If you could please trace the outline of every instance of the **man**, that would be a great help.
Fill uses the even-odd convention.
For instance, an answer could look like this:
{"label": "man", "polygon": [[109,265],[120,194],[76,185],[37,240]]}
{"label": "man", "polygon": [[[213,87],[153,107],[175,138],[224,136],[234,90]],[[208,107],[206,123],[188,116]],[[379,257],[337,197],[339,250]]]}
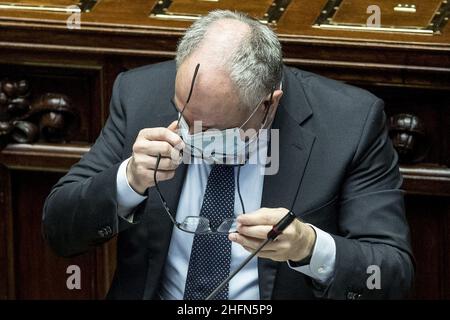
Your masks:
{"label": "man", "polygon": [[[43,222],[45,236],[58,254],[67,256],[81,253],[118,235],[117,269],[108,297],[118,299],[205,299],[264,240],[272,227],[291,210],[297,217],[276,240],[270,243],[217,294],[218,299],[306,299],[319,298],[342,299],[400,298],[407,295],[412,283],[413,267],[396,154],[387,135],[382,101],[365,91],[309,73],[283,66],[280,42],[270,29],[243,14],[226,11],[214,11],[193,24],[179,43],[176,61],[147,66],[120,74],[115,82],[109,118],[94,146],[54,187],[45,204]],[[235,136],[242,131],[260,132],[270,128],[274,133],[265,138],[262,134],[248,136],[244,162],[224,161],[242,154],[242,141]],[[221,137],[233,138],[233,144],[212,142],[213,152],[206,152],[210,142]],[[275,172],[266,175],[267,161],[276,168]],[[247,152],[256,145],[265,152]],[[212,138],[204,147],[205,137]]]}

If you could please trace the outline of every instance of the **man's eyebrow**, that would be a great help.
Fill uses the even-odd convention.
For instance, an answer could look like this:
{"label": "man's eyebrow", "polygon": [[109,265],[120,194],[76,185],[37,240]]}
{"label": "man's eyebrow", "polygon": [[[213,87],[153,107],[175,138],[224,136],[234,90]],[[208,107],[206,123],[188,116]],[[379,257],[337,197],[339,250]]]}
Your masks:
{"label": "man's eyebrow", "polygon": [[[179,111],[180,113],[180,110],[177,105],[176,101],[176,97],[174,96],[170,99],[172,104],[178,113]],[[203,121],[199,120],[195,120],[197,121],[201,121],[202,123],[202,131],[205,131],[211,129],[216,129],[212,126],[209,126],[205,125]]]}

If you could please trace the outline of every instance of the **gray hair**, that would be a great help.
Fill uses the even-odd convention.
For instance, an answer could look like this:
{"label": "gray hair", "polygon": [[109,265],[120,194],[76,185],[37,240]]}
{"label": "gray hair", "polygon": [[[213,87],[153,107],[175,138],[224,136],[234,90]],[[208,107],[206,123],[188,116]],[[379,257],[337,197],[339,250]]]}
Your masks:
{"label": "gray hair", "polygon": [[178,43],[176,58],[177,69],[199,46],[203,40],[208,29],[214,22],[224,19],[230,19],[239,21],[248,25],[251,30],[248,35],[244,37],[239,46],[227,60],[225,67],[229,70],[231,79],[238,90],[240,100],[246,107],[254,107],[266,96],[279,86],[281,81],[283,64],[281,45],[276,34],[268,27],[256,20],[243,13],[226,10],[215,10],[204,16],[192,24]]}

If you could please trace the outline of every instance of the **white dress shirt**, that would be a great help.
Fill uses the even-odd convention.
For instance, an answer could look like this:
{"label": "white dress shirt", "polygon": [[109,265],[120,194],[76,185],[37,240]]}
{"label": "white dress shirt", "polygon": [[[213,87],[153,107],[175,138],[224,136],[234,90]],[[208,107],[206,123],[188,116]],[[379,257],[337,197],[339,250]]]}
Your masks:
{"label": "white dress shirt", "polygon": [[[174,227],[162,281],[161,298],[173,300],[183,299],[185,285],[194,235],[181,231]],[[200,163],[188,165],[186,176],[179,200],[177,211],[177,221],[183,221],[186,216],[199,215],[211,165]],[[334,269],[336,250],[334,239],[327,233],[313,226],[316,233],[316,240],[311,259],[309,265],[291,268],[308,276],[322,284],[332,281]],[[241,167],[239,180],[241,193],[247,214],[261,208],[261,201],[264,179],[263,168],[266,152],[258,152],[251,156],[248,163]],[[257,259],[254,258],[229,282],[229,299],[250,300],[260,300],[258,277]],[[126,176],[126,169],[129,158],[120,165],[117,175],[117,190],[119,214],[132,222],[129,212],[147,198],[135,192],[130,186]],[[235,270],[238,266],[249,254],[241,245],[232,242],[230,270]],[[242,209],[236,187],[234,211],[236,215],[242,214]],[[237,184],[237,166],[234,170]],[[261,161],[253,161],[257,155]]]}

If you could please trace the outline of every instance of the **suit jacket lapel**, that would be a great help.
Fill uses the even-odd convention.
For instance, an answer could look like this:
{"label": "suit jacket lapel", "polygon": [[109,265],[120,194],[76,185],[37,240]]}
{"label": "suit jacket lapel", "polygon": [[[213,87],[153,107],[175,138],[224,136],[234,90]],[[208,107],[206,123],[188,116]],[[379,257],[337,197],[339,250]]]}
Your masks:
{"label": "suit jacket lapel", "polygon": [[[307,119],[312,113],[310,107],[301,87],[299,88],[298,81],[288,70],[283,83],[284,91],[288,94],[286,98],[280,102],[276,117],[272,126],[273,129],[279,129],[279,169],[277,174],[273,175],[267,175],[264,180],[262,199],[262,207],[282,207],[290,209],[292,205],[298,190],[301,186],[301,182],[306,169],[309,157],[315,140],[315,136],[307,130],[301,127],[301,123]],[[275,283],[276,275],[280,263],[269,259],[258,258],[258,263],[260,298],[263,300],[271,299]],[[271,149],[276,151],[272,143],[276,143],[276,139],[271,141]],[[273,164],[275,154],[270,154]]]}

